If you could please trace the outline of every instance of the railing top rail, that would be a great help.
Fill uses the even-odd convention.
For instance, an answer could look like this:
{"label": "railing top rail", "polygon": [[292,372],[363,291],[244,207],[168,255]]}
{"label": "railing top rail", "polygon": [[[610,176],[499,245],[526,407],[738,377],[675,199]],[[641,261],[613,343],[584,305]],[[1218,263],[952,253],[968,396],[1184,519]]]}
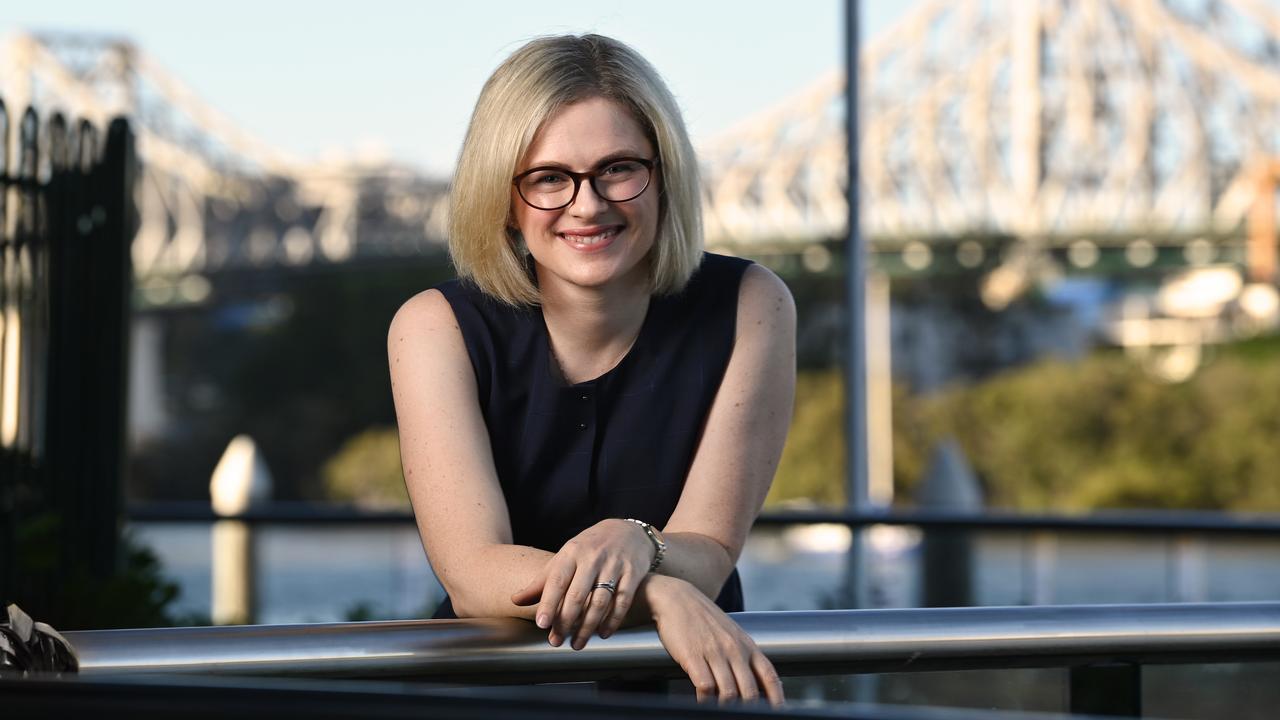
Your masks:
{"label": "railing top rail", "polygon": [[[1144,663],[1199,662],[1280,659],[1280,603],[1260,603],[1004,607],[743,613],[733,615],[785,676],[867,671],[895,672],[921,670],[1075,665],[1098,661]],[[347,677],[414,677],[426,680],[499,684],[681,674],[651,627],[629,628],[606,640],[594,639],[583,651],[551,647],[533,625],[512,618],[85,631],[64,633],[80,656],[82,673],[158,672]]]}
{"label": "railing top rail", "polygon": [[[862,527],[880,524],[990,531],[1024,531],[1113,532],[1152,534],[1188,533],[1238,535],[1280,535],[1280,515],[1252,515],[1199,511],[1106,511],[1083,515],[1028,514],[1004,511],[964,512],[913,509],[854,513],[835,510],[814,510],[763,513],[755,523],[760,527],[823,523]],[[403,524],[414,522],[409,510],[368,510],[348,506],[280,502],[249,510],[235,518],[251,523],[272,524]],[[219,518],[207,502],[150,502],[131,504],[125,513],[132,522],[211,522]]]}

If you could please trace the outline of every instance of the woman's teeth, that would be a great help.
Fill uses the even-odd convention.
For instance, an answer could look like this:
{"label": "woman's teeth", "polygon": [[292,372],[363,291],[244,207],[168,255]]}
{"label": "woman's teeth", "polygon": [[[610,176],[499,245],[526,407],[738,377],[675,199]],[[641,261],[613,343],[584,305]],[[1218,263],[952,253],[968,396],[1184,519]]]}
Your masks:
{"label": "woman's teeth", "polygon": [[618,232],[618,228],[612,228],[598,234],[592,235],[562,235],[576,245],[587,246],[598,244],[615,236]]}

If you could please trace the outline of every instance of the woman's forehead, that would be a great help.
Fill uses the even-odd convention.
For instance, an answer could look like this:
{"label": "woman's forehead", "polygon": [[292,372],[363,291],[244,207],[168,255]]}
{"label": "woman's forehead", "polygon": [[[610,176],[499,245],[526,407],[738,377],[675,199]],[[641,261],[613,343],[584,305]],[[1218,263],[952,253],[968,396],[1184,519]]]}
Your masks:
{"label": "woman's forehead", "polygon": [[592,166],[602,158],[623,154],[649,158],[653,153],[653,148],[641,126],[627,108],[608,98],[595,97],[579,101],[561,108],[544,122],[526,152],[522,167],[533,167],[544,163],[565,165],[582,169]]}

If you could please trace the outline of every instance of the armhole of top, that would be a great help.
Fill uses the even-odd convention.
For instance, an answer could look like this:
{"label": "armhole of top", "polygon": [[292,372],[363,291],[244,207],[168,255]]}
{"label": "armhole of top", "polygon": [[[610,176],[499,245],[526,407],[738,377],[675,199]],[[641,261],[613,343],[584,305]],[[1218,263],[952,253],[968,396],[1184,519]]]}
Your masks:
{"label": "armhole of top", "polygon": [[481,330],[487,325],[482,314],[476,305],[476,301],[459,280],[440,284],[436,288],[446,300],[450,307],[463,339],[476,383],[478,398],[482,406],[486,405],[490,391],[490,381],[488,370],[492,363],[485,361],[492,359]]}
{"label": "armhole of top", "polygon": [[[746,273],[755,262],[747,259],[728,256],[712,256],[707,259],[719,265],[707,279],[713,286],[721,283],[731,286],[733,292],[721,292],[712,302],[722,302],[730,305],[723,311],[727,317],[727,330],[731,350],[736,345],[737,331],[737,320]],[[714,288],[708,291],[715,292]]]}

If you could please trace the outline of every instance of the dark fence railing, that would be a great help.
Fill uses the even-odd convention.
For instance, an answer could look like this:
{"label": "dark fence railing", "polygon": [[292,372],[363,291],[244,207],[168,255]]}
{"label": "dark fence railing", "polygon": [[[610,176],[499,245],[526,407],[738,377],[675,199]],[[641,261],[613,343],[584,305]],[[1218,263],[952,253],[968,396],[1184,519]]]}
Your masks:
{"label": "dark fence railing", "polygon": [[[1203,511],[1099,512],[1086,515],[1058,515],[984,511],[974,512],[919,510],[863,512],[859,513],[838,510],[765,512],[755,522],[756,528],[811,524],[838,524],[857,529],[875,525],[915,526],[924,529],[1025,532],[1030,531],[1118,532],[1155,535],[1183,533],[1214,535],[1257,535],[1280,537],[1280,516],[1235,514]],[[413,524],[414,516],[409,510],[368,510],[351,506],[298,502],[275,502],[258,507],[252,507],[234,518],[252,524],[302,525],[311,524],[339,524],[348,525]],[[222,517],[215,514],[210,503],[193,501],[130,503],[125,512],[130,522],[211,522]]]}
{"label": "dark fence railing", "polygon": [[[1041,605],[1102,600],[1070,590],[1076,584],[1063,579],[1082,569],[1069,550],[1074,542],[1103,541],[1137,573],[1107,587],[1104,597],[1109,602],[1202,602],[1210,600],[1274,600],[1274,583],[1262,579],[1276,569],[1267,554],[1280,540],[1280,517],[1195,511],[1111,511],[1082,515],[1033,515],[1010,512],[915,510],[852,513],[834,510],[766,513],[756,520],[755,531],[767,536],[788,527],[821,524],[839,525],[855,530],[887,525],[917,529],[921,533],[902,536],[919,545],[919,552],[893,562],[907,562],[921,581],[911,596],[888,602],[929,607],[1024,604]],[[219,519],[229,519],[270,532],[272,528],[383,528],[400,532],[413,529],[414,516],[406,510],[367,510],[349,506],[280,502],[254,506],[231,518],[218,517],[207,502],[154,502],[130,505],[126,514],[135,528],[173,523],[215,526]],[[1211,570],[1210,556],[1214,550],[1237,554],[1242,543],[1252,549],[1250,571]],[[833,586],[826,586],[823,603],[834,602],[843,607],[858,607],[852,577],[845,575]],[[978,577],[990,579],[995,568],[1003,579],[993,595],[990,584],[978,585]],[[247,566],[241,570],[246,587],[253,587],[257,572]],[[1017,561],[1009,565],[1009,550],[1016,552]],[[1145,572],[1154,562],[1160,573]],[[995,542],[980,551],[979,543]],[[214,557],[223,557],[215,544]],[[876,593],[888,591],[882,583]]]}
{"label": "dark fence railing", "polygon": [[124,456],[128,318],[132,282],[130,244],[137,224],[132,195],[137,166],[132,132],[126,120],[114,119],[104,133],[88,121],[70,122],[59,113],[45,120],[28,108],[15,128],[8,108],[0,101],[0,342],[0,597],[17,601],[51,619],[64,616],[69,582],[104,580],[116,573]]}

